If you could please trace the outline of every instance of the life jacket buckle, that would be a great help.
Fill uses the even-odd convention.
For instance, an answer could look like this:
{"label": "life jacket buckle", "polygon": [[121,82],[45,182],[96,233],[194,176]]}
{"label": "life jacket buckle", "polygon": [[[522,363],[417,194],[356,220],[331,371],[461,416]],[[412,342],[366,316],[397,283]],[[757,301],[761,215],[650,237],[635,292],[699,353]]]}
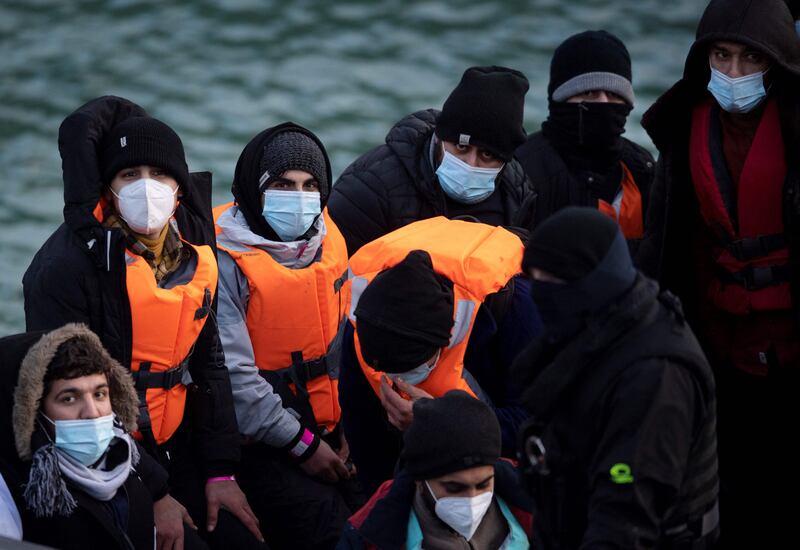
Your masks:
{"label": "life jacket buckle", "polygon": [[204,318],[208,315],[211,310],[211,292],[207,287],[204,291],[204,295],[201,307],[197,309],[194,316],[194,320],[199,320]]}
{"label": "life jacket buckle", "polygon": [[766,256],[772,252],[785,248],[787,244],[784,234],[775,234],[773,235],[764,235],[748,238],[744,238],[729,242],[726,247],[731,254],[739,261],[745,262],[757,258]]}
{"label": "life jacket buckle", "polygon": [[778,265],[776,266],[749,266],[740,271],[734,272],[730,272],[723,269],[719,271],[720,280],[725,283],[741,285],[747,290],[752,292],[775,285],[790,281],[791,269],[789,265]]}

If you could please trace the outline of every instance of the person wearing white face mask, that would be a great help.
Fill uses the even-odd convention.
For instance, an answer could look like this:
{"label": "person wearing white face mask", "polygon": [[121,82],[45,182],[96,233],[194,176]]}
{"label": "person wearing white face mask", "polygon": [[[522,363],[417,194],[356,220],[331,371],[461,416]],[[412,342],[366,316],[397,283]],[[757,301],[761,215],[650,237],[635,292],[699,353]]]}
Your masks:
{"label": "person wearing white face mask", "polygon": [[[800,372],[800,334],[797,321],[800,310],[800,275],[797,243],[800,236],[800,158],[797,154],[800,132],[800,48],[793,17],[784,0],[712,0],[699,22],[696,40],[687,57],[683,77],[644,114],[643,125],[660,151],[644,238],[636,260],[641,270],[678,295],[713,367],[718,381],[721,534],[723,545],[770,546],[759,533],[779,533],[792,537],[791,520],[775,521],[777,508],[752,506],[753,502],[769,502],[769,487],[793,477],[793,466],[766,457],[789,457],[790,450],[783,438],[768,437],[765,425],[789,430],[788,419],[797,416],[794,396],[782,393],[796,390],[800,382],[793,373]],[[742,455],[740,446],[742,433],[753,434],[750,444],[762,450],[754,461]],[[763,468],[767,477],[753,478],[752,472]]]}
{"label": "person wearing white face mask", "polygon": [[[153,503],[168,494],[167,472],[141,449],[130,434],[136,427],[138,400],[128,372],[109,356],[97,337],[84,325],[70,324],[48,333],[36,332],[8,336],[0,340],[0,375],[4,388],[0,403],[3,408],[4,428],[0,430],[3,476],[14,481],[10,485],[22,519],[24,540],[61,548],[86,548],[153,549],[154,531]],[[196,539],[196,534],[186,533]]]}
{"label": "person wearing white face mask", "polygon": [[331,168],[324,146],[312,132],[289,121],[258,133],[244,148],[236,167],[232,189],[235,202],[215,208],[220,274],[219,328],[226,365],[230,373],[239,429],[248,442],[243,447],[241,480],[273,548],[329,548],[338,538],[352,506],[357,508],[363,501],[351,498],[348,444],[341,429],[338,390],[339,334],[344,323],[347,298],[342,287],[348,270],[345,241],[325,209],[330,192]]}
{"label": "person wearing white face mask", "polygon": [[143,447],[168,470],[171,492],[154,503],[158,547],[182,546],[185,523],[197,522],[202,536],[214,546],[227,545],[233,539],[242,547],[264,548],[257,521],[234,477],[239,462],[238,436],[229,380],[219,349],[219,339],[214,317],[218,272],[213,248],[214,238],[209,174],[189,174],[182,142],[173,129],[125,99],[110,96],[92,100],[66,118],[58,132],[64,172],[65,221],[36,254],[23,278],[27,330],[46,330],[71,322],[85,322],[100,338],[109,353],[132,373],[141,404],[138,425]]}
{"label": "person wearing white face mask", "polygon": [[432,109],[415,112],[398,122],[386,136],[386,142],[365,153],[345,169],[334,185],[329,206],[332,218],[339,226],[346,240],[349,254],[353,254],[363,245],[411,222],[438,216],[476,220],[490,225],[528,227],[534,193],[520,165],[513,157],[514,151],[526,138],[523,126],[524,98],[529,86],[527,78],[520,71],[498,66],[468,68],[440,111]]}
{"label": "person wearing white face mask", "polygon": [[352,517],[337,550],[379,550],[391,548],[438,550],[515,550],[528,548],[531,531],[530,500],[520,487],[516,472],[511,463],[500,460],[500,430],[495,416],[488,406],[462,391],[454,390],[437,399],[421,399],[414,404],[414,420],[404,435],[401,469],[394,479],[383,483],[367,504]]}

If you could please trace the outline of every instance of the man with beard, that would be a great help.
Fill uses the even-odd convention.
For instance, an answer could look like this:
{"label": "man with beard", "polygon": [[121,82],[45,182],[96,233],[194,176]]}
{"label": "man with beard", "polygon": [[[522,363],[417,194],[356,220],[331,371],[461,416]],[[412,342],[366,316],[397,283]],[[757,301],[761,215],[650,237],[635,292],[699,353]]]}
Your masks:
{"label": "man with beard", "polygon": [[570,205],[595,207],[617,221],[628,241],[642,238],[643,223],[654,164],[652,156],[641,147],[622,137],[626,121],[634,102],[630,56],[624,44],[614,35],[601,30],[582,32],[567,39],[556,49],[551,64],[548,91],[549,115],[540,132],[530,135],[515,153],[537,192],[532,223],[534,227],[559,210]]}

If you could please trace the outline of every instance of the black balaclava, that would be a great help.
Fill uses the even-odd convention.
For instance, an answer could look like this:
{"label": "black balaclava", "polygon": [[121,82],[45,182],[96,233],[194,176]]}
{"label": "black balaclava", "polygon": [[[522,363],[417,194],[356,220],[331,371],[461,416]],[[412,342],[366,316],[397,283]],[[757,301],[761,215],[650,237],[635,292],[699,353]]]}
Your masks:
{"label": "black balaclava", "polygon": [[[605,31],[586,31],[568,38],[556,50],[551,62],[548,92],[549,117],[542,125],[542,131],[572,170],[593,172],[599,175],[610,175],[609,184],[614,186],[613,195],[621,179],[620,157],[623,143],[621,137],[624,132],[627,118],[633,106],[634,98],[630,57],[623,43],[615,36]],[[615,93],[625,100],[626,104],[600,103],[566,103],[567,98],[589,91],[598,89]]]}
{"label": "black balaclava", "polygon": [[421,249],[409,253],[403,261],[377,275],[360,296],[355,312],[357,333],[363,358],[372,367],[383,372],[396,373],[406,372],[421,365],[428,360],[440,349],[448,345],[454,321],[453,314],[454,295],[451,281],[435,272],[429,254]]}
{"label": "black balaclava", "polygon": [[[308,130],[291,122],[286,122],[277,126],[264,130],[252,139],[242,152],[237,163],[231,190],[239,209],[243,214],[251,231],[267,239],[280,242],[281,240],[262,215],[261,199],[263,192],[261,179],[266,169],[283,170],[270,177],[276,177],[290,169],[298,169],[307,171],[317,178],[320,188],[321,208],[324,209],[330,194],[330,183],[332,179],[331,165],[324,146],[317,136]],[[298,145],[301,149],[309,154],[308,158],[299,157],[296,150],[289,150],[293,144]],[[315,230],[313,225],[309,231]]]}
{"label": "black balaclava", "polygon": [[577,207],[568,207],[548,218],[534,231],[524,253],[522,270],[528,271],[532,268],[538,268],[564,281],[563,283],[532,281],[532,295],[546,330],[547,339],[552,343],[562,342],[572,337],[582,329],[587,318],[603,309],[631,288],[636,278],[636,272],[631,259],[626,242],[617,224],[609,217],[593,208]]}

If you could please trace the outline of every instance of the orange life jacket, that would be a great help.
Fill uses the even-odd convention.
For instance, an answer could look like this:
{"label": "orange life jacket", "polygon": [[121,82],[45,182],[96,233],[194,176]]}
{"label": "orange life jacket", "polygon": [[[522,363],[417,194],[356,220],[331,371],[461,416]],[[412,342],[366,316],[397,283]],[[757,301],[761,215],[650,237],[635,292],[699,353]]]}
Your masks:
{"label": "orange life jacket", "polygon": [[768,101],[744,164],[738,185],[731,181],[722,153],[721,137],[712,130],[712,124],[718,124],[717,114],[712,112],[713,98],[694,108],[690,147],[691,174],[702,217],[718,240],[713,252],[717,273],[706,290],[708,298],[717,307],[729,313],[743,315],[753,311],[791,310],[792,302],[789,281],[789,257],[788,242],[784,234],[783,211],[783,190],[787,171],[777,103],[773,100]]}
{"label": "orange life jacket", "polygon": [[449,346],[442,351],[438,361],[427,379],[417,386],[436,397],[454,389],[461,389],[475,395],[463,377],[464,358],[472,326],[480,306],[488,295],[501,290],[520,269],[524,246],[517,236],[502,228],[479,223],[451,220],[441,216],[412,223],[362,246],[350,259],[351,277],[346,284],[351,290],[350,320],[356,328],[354,335],[354,346],[359,363],[374,391],[380,396],[380,381],[383,375],[366,364],[361,354],[354,312],[361,293],[377,274],[399,263],[413,250],[426,250],[431,257],[434,270],[452,281],[454,293],[454,325]]}
{"label": "orange life jacket", "polygon": [[641,194],[631,172],[625,164],[621,163],[623,174],[622,188],[612,204],[598,198],[598,209],[618,223],[626,239],[642,239],[644,232],[643,211]]}
{"label": "orange life jacket", "polygon": [[163,443],[171,437],[182,421],[187,389],[182,381],[195,343],[208,318],[217,284],[218,270],[212,248],[205,245],[199,246],[183,241],[184,246],[190,246],[196,254],[196,266],[191,279],[168,289],[159,287],[150,266],[145,259],[126,250],[126,283],[131,312],[133,346],[131,360],[131,369],[140,398],[139,429],[151,431],[156,442]]}
{"label": "orange life jacket", "polygon": [[[250,293],[246,322],[257,366],[260,370],[277,372],[287,377],[294,392],[299,393],[308,399],[318,425],[332,432],[342,416],[338,400],[338,366],[341,343],[340,333],[345,317],[350,294],[343,287],[347,276],[348,262],[345,240],[325,209],[324,214],[326,233],[321,245],[321,258],[302,269],[293,269],[282,266],[264,250],[254,247],[220,241],[217,247],[230,255],[247,279]],[[232,203],[214,209],[216,220]]]}

